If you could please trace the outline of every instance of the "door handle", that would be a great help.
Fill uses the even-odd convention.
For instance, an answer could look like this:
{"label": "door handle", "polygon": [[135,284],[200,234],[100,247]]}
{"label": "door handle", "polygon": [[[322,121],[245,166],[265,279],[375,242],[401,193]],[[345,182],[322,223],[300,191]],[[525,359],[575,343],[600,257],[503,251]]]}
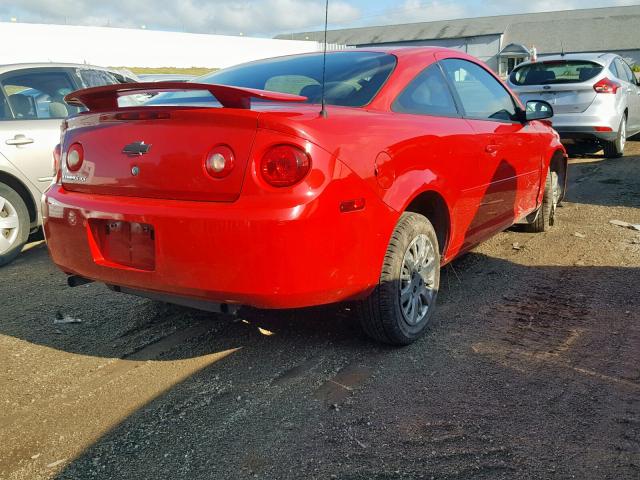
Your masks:
{"label": "door handle", "polygon": [[29,144],[34,143],[34,140],[31,138],[29,138],[22,134],[16,134],[12,139],[8,139],[4,142],[8,145],[13,145],[17,146]]}

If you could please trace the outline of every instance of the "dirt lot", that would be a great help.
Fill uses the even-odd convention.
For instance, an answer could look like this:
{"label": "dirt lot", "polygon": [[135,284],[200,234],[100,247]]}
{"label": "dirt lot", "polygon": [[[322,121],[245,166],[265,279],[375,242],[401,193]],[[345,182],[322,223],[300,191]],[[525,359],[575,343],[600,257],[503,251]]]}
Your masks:
{"label": "dirt lot", "polygon": [[[504,232],[444,269],[439,310],[426,336],[411,347],[396,350],[375,345],[362,337],[347,308],[324,308],[292,312],[247,311],[238,319],[220,317],[111,293],[101,284],[67,289],[64,276],[52,266],[43,245],[36,245],[0,273],[0,406],[0,479],[157,478],[222,479],[243,478],[298,479],[502,479],[640,479],[640,233],[609,224],[611,218],[640,223],[640,142],[629,144],[630,157],[606,161],[596,156],[571,160],[569,195],[552,232],[536,235],[513,231]],[[67,315],[82,323],[58,324],[54,319]]]}

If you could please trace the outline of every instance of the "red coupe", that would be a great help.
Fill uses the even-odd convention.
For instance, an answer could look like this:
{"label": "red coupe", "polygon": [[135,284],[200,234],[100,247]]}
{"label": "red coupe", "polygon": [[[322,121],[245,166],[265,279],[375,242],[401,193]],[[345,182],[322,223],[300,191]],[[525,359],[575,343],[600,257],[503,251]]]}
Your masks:
{"label": "red coupe", "polygon": [[[115,290],[208,309],[235,310],[239,304],[265,308],[291,308],[354,300],[359,305],[364,331],[379,341],[405,345],[418,338],[433,315],[442,265],[513,223],[525,223],[530,231],[542,231],[552,224],[556,205],[562,199],[566,183],[566,154],[548,119],[553,113],[549,103],[536,101],[524,106],[483,63],[465,54],[442,48],[347,49],[322,55],[306,54],[258,61],[219,71],[192,83],[147,83],[90,88],[67,95],[67,102],[87,109],[65,121],[61,143],[56,152],[57,178],[44,197],[45,234],[53,261],[69,276],[70,286],[97,279]],[[142,107],[119,106],[120,97],[133,94],[156,94]]]}

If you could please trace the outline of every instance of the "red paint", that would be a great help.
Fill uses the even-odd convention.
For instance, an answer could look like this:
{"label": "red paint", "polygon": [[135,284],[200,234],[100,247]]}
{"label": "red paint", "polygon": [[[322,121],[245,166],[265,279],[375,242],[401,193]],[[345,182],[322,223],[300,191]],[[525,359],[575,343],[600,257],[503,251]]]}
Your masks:
{"label": "red paint", "polygon": [[121,268],[121,267],[144,271],[153,271],[155,267],[155,235],[153,226],[136,222],[118,221],[106,219],[89,219],[87,226],[87,234],[89,245],[96,263],[109,267]]}
{"label": "red paint", "polygon": [[298,102],[306,100],[306,97],[296,95],[245,88],[220,85],[178,82],[141,82],[136,83],[107,85],[89,88],[73,92],[65,96],[65,100],[68,104],[87,107],[90,111],[110,111],[118,108],[118,98],[137,93],[156,93],[170,91],[208,91],[226,108],[250,108],[250,98],[283,102]]}
{"label": "red paint", "polygon": [[61,159],[61,145],[57,144],[54,148],[52,156],[53,156],[52,174],[55,178],[56,177],[59,171]]}
{"label": "red paint", "polygon": [[[414,76],[438,58],[455,57],[475,61],[471,56],[445,49],[413,48],[390,50],[398,59],[397,68],[372,102],[365,108],[327,106],[328,118],[321,117],[317,105],[260,103],[252,108],[157,107],[126,111],[147,113],[130,121],[104,109],[121,91],[115,87],[97,94],[75,93],[69,96],[95,104],[99,113],[88,112],[70,119],[62,143],[63,156],[73,142],[82,143],[86,157],[78,172],[68,172],[63,165],[62,182],[51,186],[45,197],[45,232],[52,258],[64,271],[111,284],[222,302],[233,302],[268,308],[300,307],[364,297],[377,284],[385,251],[398,217],[423,192],[442,199],[449,222],[443,264],[535,210],[541,202],[541,190],[552,155],[564,151],[552,129],[542,122],[519,123],[425,116],[390,112],[391,103]],[[309,171],[301,179],[294,176],[284,186],[274,186],[265,175],[262,161],[281,144],[302,151],[309,160]],[[211,178],[203,165],[214,147],[223,144],[234,151],[234,167],[225,178]],[[109,221],[122,222],[131,232],[105,240],[94,226]],[[271,93],[229,87],[223,90],[229,104],[258,95],[270,99]],[[152,145],[147,155],[129,157],[121,152],[124,146],[137,140]],[[131,225],[148,225],[154,235],[133,237]],[[289,158],[282,172],[291,174]],[[132,167],[139,167],[139,175],[132,175]],[[164,84],[152,84],[157,92]]]}

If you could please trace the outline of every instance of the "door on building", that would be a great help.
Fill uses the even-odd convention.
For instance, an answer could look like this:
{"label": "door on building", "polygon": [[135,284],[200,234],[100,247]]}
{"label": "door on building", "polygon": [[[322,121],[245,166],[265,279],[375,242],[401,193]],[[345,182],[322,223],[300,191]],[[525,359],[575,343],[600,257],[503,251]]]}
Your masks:
{"label": "door on building", "polygon": [[521,44],[508,44],[499,54],[499,75],[504,78],[508,76],[515,67],[519,64],[530,59],[531,54],[528,48]]}

